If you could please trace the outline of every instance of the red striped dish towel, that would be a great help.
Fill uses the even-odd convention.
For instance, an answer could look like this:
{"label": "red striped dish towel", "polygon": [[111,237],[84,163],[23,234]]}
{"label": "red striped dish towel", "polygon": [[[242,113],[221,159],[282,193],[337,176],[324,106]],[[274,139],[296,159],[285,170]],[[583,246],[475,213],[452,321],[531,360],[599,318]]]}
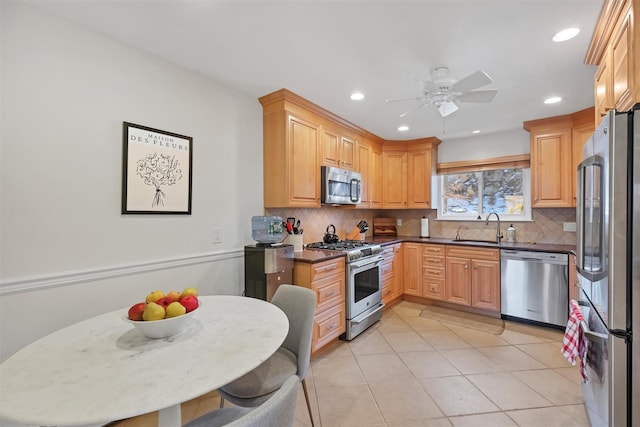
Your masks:
{"label": "red striped dish towel", "polygon": [[585,362],[586,352],[587,347],[585,338],[580,325],[584,320],[584,318],[577,302],[573,299],[571,299],[569,316],[563,340],[562,354],[574,367],[576,362],[576,358],[580,357],[580,371],[582,376],[583,382],[587,381]]}

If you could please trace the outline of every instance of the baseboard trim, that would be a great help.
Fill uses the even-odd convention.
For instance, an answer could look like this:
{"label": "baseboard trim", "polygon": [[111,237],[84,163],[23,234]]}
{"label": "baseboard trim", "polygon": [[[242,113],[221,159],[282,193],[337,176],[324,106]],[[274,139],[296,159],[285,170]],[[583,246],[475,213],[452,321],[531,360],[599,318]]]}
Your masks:
{"label": "baseboard trim", "polygon": [[243,248],[234,250],[213,252],[173,258],[123,265],[118,265],[101,268],[73,271],[62,273],[0,282],[0,296],[77,284],[85,282],[101,280],[168,269],[243,257],[244,253]]}

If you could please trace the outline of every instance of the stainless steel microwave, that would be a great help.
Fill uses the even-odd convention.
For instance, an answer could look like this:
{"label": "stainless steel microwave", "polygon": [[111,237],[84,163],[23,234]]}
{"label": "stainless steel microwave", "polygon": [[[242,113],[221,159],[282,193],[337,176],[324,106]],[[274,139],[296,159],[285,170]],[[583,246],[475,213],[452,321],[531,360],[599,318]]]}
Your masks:
{"label": "stainless steel microwave", "polygon": [[321,201],[323,204],[346,205],[358,205],[361,201],[361,174],[357,172],[328,166],[321,166]]}

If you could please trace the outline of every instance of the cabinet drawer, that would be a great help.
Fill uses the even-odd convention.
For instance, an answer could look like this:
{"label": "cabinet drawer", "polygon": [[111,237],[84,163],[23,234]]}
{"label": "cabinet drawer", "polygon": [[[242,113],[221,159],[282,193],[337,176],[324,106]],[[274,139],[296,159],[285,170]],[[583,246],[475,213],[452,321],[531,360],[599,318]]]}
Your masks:
{"label": "cabinet drawer", "polygon": [[444,256],[445,254],[445,246],[443,245],[425,244],[423,246],[423,256],[434,255],[440,256]]}
{"label": "cabinet drawer", "polygon": [[444,256],[437,256],[426,253],[424,253],[423,256],[423,265],[427,266],[440,267],[444,267],[445,265],[445,260]]}
{"label": "cabinet drawer", "polygon": [[330,277],[313,283],[312,287],[316,294],[316,299],[317,303],[316,308],[316,312],[319,313],[339,302],[342,303],[345,301],[345,275],[341,275],[338,277]]}
{"label": "cabinet drawer", "polygon": [[499,249],[484,248],[480,248],[467,246],[446,246],[446,257],[453,257],[473,259],[480,259],[498,261],[499,259]]}
{"label": "cabinet drawer", "polygon": [[345,264],[343,258],[338,258],[340,259],[336,259],[314,264],[311,265],[311,281],[321,280],[325,278],[340,275],[345,276]]}
{"label": "cabinet drawer", "polygon": [[343,302],[334,306],[317,315],[314,320],[313,341],[312,352],[320,348],[346,331],[346,315]]}
{"label": "cabinet drawer", "polygon": [[424,266],[423,269],[423,277],[428,277],[438,279],[444,279],[445,277],[445,270],[444,266],[442,267],[438,267]]}
{"label": "cabinet drawer", "polygon": [[391,283],[388,285],[383,287],[382,290],[382,302],[385,303],[389,301],[389,300],[393,298],[393,287]]}
{"label": "cabinet drawer", "polygon": [[429,277],[423,277],[423,296],[433,299],[442,300],[444,299],[445,279],[436,279]]}
{"label": "cabinet drawer", "polygon": [[393,263],[389,262],[383,262],[381,265],[380,270],[381,270],[380,274],[383,276],[386,274],[392,274],[393,272]]}

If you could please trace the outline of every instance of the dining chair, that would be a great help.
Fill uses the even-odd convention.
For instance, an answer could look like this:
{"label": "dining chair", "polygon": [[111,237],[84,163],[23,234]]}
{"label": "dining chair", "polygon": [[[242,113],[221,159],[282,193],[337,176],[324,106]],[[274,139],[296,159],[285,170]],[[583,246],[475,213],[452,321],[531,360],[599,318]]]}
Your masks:
{"label": "dining chair", "polygon": [[296,375],[301,381],[312,427],[314,424],[305,377],[310,363],[311,346],[316,300],[315,292],[307,288],[291,285],[279,285],[270,302],[280,308],[287,316],[289,323],[289,332],[282,345],[272,356],[252,371],[217,390],[221,396],[220,408],[223,408],[225,400],[242,407],[254,407],[262,404],[274,394],[291,375]]}
{"label": "dining chair", "polygon": [[187,423],[184,427],[217,427],[221,426],[234,427],[292,427],[294,423],[299,378],[295,375],[291,375],[275,393],[261,405],[255,408],[232,407],[219,409],[208,413]]}

